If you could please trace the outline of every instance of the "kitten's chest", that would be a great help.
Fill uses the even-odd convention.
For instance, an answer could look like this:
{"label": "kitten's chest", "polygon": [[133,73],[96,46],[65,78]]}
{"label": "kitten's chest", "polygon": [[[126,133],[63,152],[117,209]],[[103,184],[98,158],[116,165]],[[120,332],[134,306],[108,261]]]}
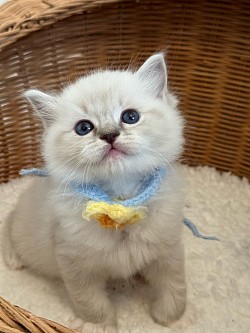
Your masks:
{"label": "kitten's chest", "polygon": [[103,267],[99,266],[102,270],[108,270],[110,277],[115,278],[126,278],[132,275],[141,270],[149,263],[153,260],[153,253],[150,253],[148,246],[143,242],[139,240],[137,242],[131,241],[129,233],[125,230],[120,232],[119,241],[115,243],[112,249],[106,249],[105,259],[102,262]]}
{"label": "kitten's chest", "polygon": [[141,185],[137,177],[133,176],[128,176],[126,177],[121,177],[112,179],[110,182],[103,184],[103,188],[106,193],[108,193],[111,198],[117,200],[123,200],[128,199],[135,196],[140,190]]}
{"label": "kitten's chest", "polygon": [[134,274],[143,268],[155,259],[156,252],[152,243],[151,247],[139,234],[136,226],[131,226],[127,228],[115,230],[111,229],[105,229],[96,222],[92,221],[93,225],[85,225],[77,230],[78,231],[72,230],[70,235],[69,232],[64,233],[64,239],[63,244],[67,244],[67,255],[72,255],[74,259],[72,260],[79,260],[79,265],[84,267],[84,269],[94,269],[101,274],[105,271],[111,278],[126,278]]}

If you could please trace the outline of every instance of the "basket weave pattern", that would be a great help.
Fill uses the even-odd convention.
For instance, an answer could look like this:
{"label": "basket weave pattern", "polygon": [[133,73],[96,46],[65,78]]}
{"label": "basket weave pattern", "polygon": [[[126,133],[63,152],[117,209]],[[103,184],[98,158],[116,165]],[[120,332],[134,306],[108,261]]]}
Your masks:
{"label": "basket weave pattern", "polygon": [[[57,90],[67,82],[96,68],[111,66],[113,68],[126,68],[129,63],[131,67],[138,65],[154,52],[162,50],[167,52],[167,57],[170,88],[180,99],[180,107],[186,119],[186,149],[182,160],[191,165],[208,165],[250,178],[250,27],[250,2],[246,0],[200,1],[118,0],[11,0],[0,9],[0,182],[5,182],[17,176],[19,169],[42,165],[39,148],[40,144],[41,124],[34,118],[30,107],[21,95],[28,88],[39,88],[47,90]],[[0,299],[0,331],[6,333],[29,332],[71,332],[71,331],[47,320],[36,317],[27,312]]]}
{"label": "basket weave pattern", "polygon": [[47,319],[42,318],[38,317],[23,309],[19,307],[14,306],[2,298],[0,296],[0,333],[19,333],[23,332],[28,333],[28,332],[35,333],[73,333],[73,331],[61,325]]}
{"label": "basket weave pattern", "polygon": [[36,166],[41,163],[39,151],[39,136],[42,127],[33,117],[30,107],[22,97],[23,91],[31,87],[47,89],[58,89],[66,82],[95,68],[108,66],[125,68],[128,63],[137,64],[157,50],[167,50],[167,55],[171,88],[181,99],[180,107],[186,119],[186,137],[187,141],[184,161],[193,165],[201,164],[214,166],[222,170],[228,170],[242,176],[250,177],[250,101],[249,97],[250,77],[250,1],[170,1],[67,1],[60,0],[46,1],[16,0],[8,3],[2,7],[0,19],[0,104],[1,108],[0,125],[0,181],[6,181],[10,178],[16,177],[20,168]]}

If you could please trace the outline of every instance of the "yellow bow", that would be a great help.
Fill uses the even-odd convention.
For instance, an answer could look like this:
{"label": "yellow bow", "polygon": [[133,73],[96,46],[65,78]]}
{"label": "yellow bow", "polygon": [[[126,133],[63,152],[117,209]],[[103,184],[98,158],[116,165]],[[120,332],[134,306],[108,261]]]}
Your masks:
{"label": "yellow bow", "polygon": [[128,224],[133,224],[141,220],[146,216],[147,208],[145,207],[126,207],[122,205],[118,204],[110,204],[103,202],[89,201],[85,209],[82,214],[83,218],[90,219],[94,219],[98,221],[103,227],[108,228],[121,228]]}

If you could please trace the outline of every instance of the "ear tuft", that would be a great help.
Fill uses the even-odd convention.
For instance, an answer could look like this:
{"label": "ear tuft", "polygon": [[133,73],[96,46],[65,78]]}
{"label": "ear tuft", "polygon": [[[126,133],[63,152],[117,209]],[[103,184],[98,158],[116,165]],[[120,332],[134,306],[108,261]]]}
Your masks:
{"label": "ear tuft", "polygon": [[47,125],[55,118],[55,114],[56,98],[50,95],[35,89],[30,89],[24,93],[25,98],[26,97],[33,107],[37,115],[42,118],[43,122]]}
{"label": "ear tuft", "polygon": [[144,83],[148,92],[149,93],[154,96],[157,97],[161,98],[167,85],[167,74],[166,65],[164,59],[164,54],[162,53],[158,53],[148,58],[139,69],[137,72],[137,76],[138,75],[140,80]]}

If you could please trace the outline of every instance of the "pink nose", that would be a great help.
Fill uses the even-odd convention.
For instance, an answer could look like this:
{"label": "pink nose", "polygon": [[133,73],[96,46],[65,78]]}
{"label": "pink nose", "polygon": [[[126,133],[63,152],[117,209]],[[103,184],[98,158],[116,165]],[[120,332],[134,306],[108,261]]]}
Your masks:
{"label": "pink nose", "polygon": [[101,140],[105,140],[107,143],[112,144],[113,144],[117,136],[121,135],[120,134],[119,132],[112,132],[114,133],[109,133],[101,135],[100,138]]}

